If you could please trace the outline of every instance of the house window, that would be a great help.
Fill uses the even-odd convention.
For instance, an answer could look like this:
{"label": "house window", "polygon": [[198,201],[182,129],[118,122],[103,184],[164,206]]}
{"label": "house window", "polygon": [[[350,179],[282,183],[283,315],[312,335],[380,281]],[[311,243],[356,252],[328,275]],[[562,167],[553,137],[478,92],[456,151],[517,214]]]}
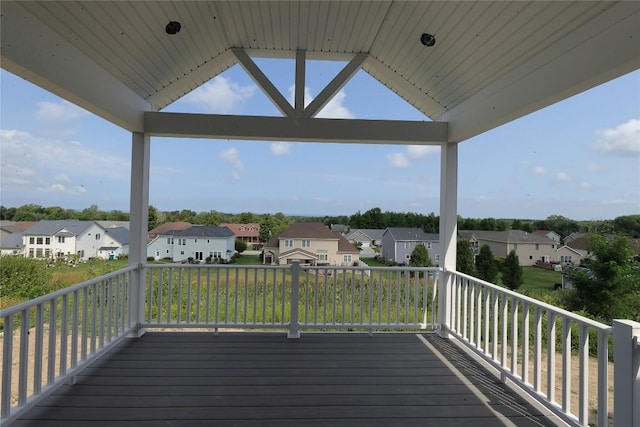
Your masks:
{"label": "house window", "polygon": [[410,254],[405,254],[405,258],[406,260],[410,260]]}
{"label": "house window", "polygon": [[213,253],[213,257],[218,259],[222,258],[222,252],[220,251],[214,251]]}
{"label": "house window", "polygon": [[58,243],[65,243],[65,237],[63,236],[58,236],[57,239]]}
{"label": "house window", "polygon": [[535,246],[535,250],[538,251],[539,249],[539,244],[536,244]]}
{"label": "house window", "polygon": [[404,242],[404,247],[405,249],[409,249],[410,247],[410,242]]}
{"label": "house window", "polygon": [[184,255],[184,251],[181,251],[180,254],[183,255]]}
{"label": "house window", "polygon": [[44,254],[45,258],[49,258],[50,256],[50,249],[46,248],[44,251]]}
{"label": "house window", "polygon": [[43,250],[40,248],[39,247],[36,251],[36,257],[38,258],[42,258],[43,256]]}
{"label": "house window", "polygon": [[167,238],[167,244],[168,244],[172,243],[170,242],[170,238]]}
{"label": "house window", "polygon": [[50,243],[50,237],[46,237],[45,240],[45,244],[49,245]]}
{"label": "house window", "polygon": [[302,247],[310,247],[310,241],[311,240],[306,239],[302,240]]}
{"label": "house window", "polygon": [[32,244],[34,244],[35,239],[34,237],[30,237],[29,239],[29,243]]}
{"label": "house window", "polygon": [[95,238],[95,240],[99,240],[101,236],[101,235],[100,233],[96,233]]}
{"label": "house window", "polygon": [[287,239],[286,241],[285,239],[284,246],[287,247],[293,247],[293,240],[289,239]]}
{"label": "house window", "polygon": [[35,249],[31,248],[29,250],[29,257],[32,258],[34,257],[34,250]]}
{"label": "house window", "polygon": [[432,243],[430,242],[426,242],[426,248],[430,250],[432,247]]}
{"label": "house window", "polygon": [[440,256],[441,255],[437,254],[436,253],[435,258],[436,263],[438,263],[440,260]]}
{"label": "house window", "polygon": [[43,243],[43,238],[41,237],[39,237],[36,239],[36,243],[40,245],[44,244]]}
{"label": "house window", "polygon": [[518,246],[517,243],[514,243],[513,248],[515,250],[517,250]]}
{"label": "house window", "polygon": [[351,263],[352,258],[351,255],[344,255],[344,259],[343,257],[345,263]]}
{"label": "house window", "polygon": [[328,259],[328,255],[326,254],[318,254],[318,261],[327,261]]}

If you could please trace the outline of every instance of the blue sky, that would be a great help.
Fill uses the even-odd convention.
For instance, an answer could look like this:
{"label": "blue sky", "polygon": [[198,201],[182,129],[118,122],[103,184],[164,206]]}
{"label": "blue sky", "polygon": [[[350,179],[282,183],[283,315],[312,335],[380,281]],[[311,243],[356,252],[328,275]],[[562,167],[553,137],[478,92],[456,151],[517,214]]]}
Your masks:
{"label": "blue sky", "polygon": [[[179,210],[300,214],[305,215],[347,215],[377,207],[384,211],[430,213],[439,211],[439,148],[389,145],[299,143],[159,138],[152,138],[151,153],[150,203],[161,210]],[[605,219],[640,213],[640,70],[461,143],[459,153],[459,212],[463,217],[540,219],[559,214],[576,220]],[[129,210],[130,133],[3,70],[0,74],[0,123],[1,205],[18,206],[28,203],[79,209],[95,204],[102,210]],[[235,66],[170,106],[163,111],[260,115],[280,115],[239,66]],[[426,120],[424,116],[361,70],[319,115],[325,117],[377,119]],[[287,98],[293,99],[294,61],[255,60]],[[344,64],[313,61],[307,64],[307,102],[323,88]]]}

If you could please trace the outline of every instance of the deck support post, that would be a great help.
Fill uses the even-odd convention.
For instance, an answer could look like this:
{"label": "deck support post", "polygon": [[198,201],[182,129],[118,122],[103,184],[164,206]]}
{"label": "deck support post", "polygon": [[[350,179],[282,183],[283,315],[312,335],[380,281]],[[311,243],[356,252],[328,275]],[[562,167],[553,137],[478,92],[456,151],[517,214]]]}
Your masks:
{"label": "deck support post", "polygon": [[458,143],[451,142],[441,145],[441,171],[439,232],[442,251],[442,277],[439,282],[438,297],[438,321],[439,327],[438,334],[445,338],[449,337],[449,329],[452,323],[451,295],[454,276],[450,273],[456,270],[457,222],[457,190],[458,168]]}
{"label": "deck support post", "polygon": [[129,301],[129,326],[134,328],[132,335],[138,337],[143,335],[144,331],[141,327],[144,317],[146,275],[145,271],[148,225],[150,151],[150,136],[143,133],[132,133],[131,175],[130,208],[130,240],[129,265],[137,267],[131,274]]}
{"label": "deck support post", "polygon": [[289,339],[300,339],[298,314],[299,298],[300,267],[299,260],[293,260],[291,267],[291,305],[290,309],[291,317],[287,337]]}
{"label": "deck support post", "polygon": [[625,426],[634,427],[640,427],[640,383],[640,323],[628,320],[613,320],[614,356],[614,426],[619,427]]}

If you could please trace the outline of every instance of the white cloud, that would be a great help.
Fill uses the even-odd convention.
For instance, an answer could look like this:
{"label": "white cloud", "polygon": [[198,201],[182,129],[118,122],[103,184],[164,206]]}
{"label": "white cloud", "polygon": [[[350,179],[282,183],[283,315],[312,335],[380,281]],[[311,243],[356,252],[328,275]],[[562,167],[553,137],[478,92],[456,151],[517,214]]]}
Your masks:
{"label": "white cloud", "polygon": [[568,174],[567,174],[564,172],[558,172],[555,177],[555,180],[558,182],[567,182],[571,180],[571,179]]}
{"label": "white cloud", "polygon": [[542,166],[535,166],[534,168],[533,166],[532,172],[537,175],[542,175],[546,174],[546,168]]}
{"label": "white cloud", "polygon": [[580,183],[580,188],[587,191],[591,191],[593,188],[593,186],[588,182],[584,181]]}
{"label": "white cloud", "polygon": [[224,151],[219,154],[219,158],[224,162],[230,165],[232,169],[231,173],[233,178],[236,180],[240,180],[240,174],[244,169],[239,153],[237,149],[232,147]]}
{"label": "white cloud", "polygon": [[67,101],[62,100],[59,102],[42,101],[37,103],[37,109],[35,115],[36,119],[48,122],[65,122],[83,117],[89,115],[89,112]]}
{"label": "white cloud", "polygon": [[587,165],[587,171],[591,173],[595,173],[603,171],[603,166],[597,163],[593,162],[591,162],[591,163]]}
{"label": "white cloud", "polygon": [[421,145],[409,145],[406,150],[406,154],[409,158],[414,159],[421,159],[430,155],[431,154],[439,152],[439,147],[435,146]]}
{"label": "white cloud", "polygon": [[598,139],[595,144],[595,149],[600,152],[606,153],[623,155],[630,154],[640,154],[640,119],[632,119],[612,129],[606,129],[598,131]]}
{"label": "white cloud", "polygon": [[62,184],[55,183],[45,187],[36,187],[39,192],[53,193],[78,194],[82,194],[88,191],[82,186],[68,187]]}
{"label": "white cloud", "polygon": [[410,167],[410,163],[405,154],[403,153],[395,152],[397,153],[391,153],[387,155],[387,158],[389,163],[391,167],[398,168],[406,168]]}
{"label": "white cloud", "polygon": [[[348,109],[344,104],[346,98],[346,94],[342,89],[325,105],[323,109],[319,111],[316,117],[321,118],[355,118],[355,114]],[[305,108],[314,99],[308,87],[305,86],[304,92]],[[295,91],[295,86],[289,86],[289,100],[292,105],[294,105]]]}
{"label": "white cloud", "polygon": [[[0,176],[3,191],[30,191],[34,189],[51,189],[52,183],[61,185],[77,194],[82,191],[72,184],[75,177],[80,177],[118,179],[126,179],[129,175],[129,159],[122,158],[109,152],[92,149],[84,146],[79,141],[59,140],[36,137],[27,132],[16,130],[0,130],[1,152],[1,166]],[[52,189],[60,191],[60,186]]]}
{"label": "white cloud", "polygon": [[204,106],[209,113],[228,114],[236,112],[241,108],[244,103],[252,98],[256,90],[256,86],[242,86],[222,76],[217,76],[207,83],[199,87],[183,97],[184,101]]}
{"label": "white cloud", "polygon": [[387,159],[390,166],[396,168],[407,168],[411,167],[411,160],[419,160],[439,151],[439,147],[433,146],[409,145],[404,152],[391,153],[387,155]]}
{"label": "white cloud", "polygon": [[293,143],[285,142],[275,142],[270,145],[270,149],[271,153],[278,156],[281,155],[289,154],[291,150],[291,144]]}

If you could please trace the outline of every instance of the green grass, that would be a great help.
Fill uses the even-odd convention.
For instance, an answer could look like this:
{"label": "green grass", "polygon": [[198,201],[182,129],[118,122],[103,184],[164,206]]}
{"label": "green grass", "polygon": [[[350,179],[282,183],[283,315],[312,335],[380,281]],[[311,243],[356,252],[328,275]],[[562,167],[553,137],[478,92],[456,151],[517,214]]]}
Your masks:
{"label": "green grass", "polygon": [[383,267],[387,265],[384,262],[374,258],[362,258],[362,261],[366,263],[368,266],[373,267]]}
{"label": "green grass", "polygon": [[235,263],[237,265],[262,265],[263,263],[259,256],[260,255],[249,255],[241,254],[239,258]]}
{"label": "green grass", "polygon": [[561,273],[552,270],[548,270],[537,267],[523,267],[523,276],[524,282],[518,290],[523,293],[533,292],[538,293],[546,293],[554,290],[554,284],[563,282]]}

